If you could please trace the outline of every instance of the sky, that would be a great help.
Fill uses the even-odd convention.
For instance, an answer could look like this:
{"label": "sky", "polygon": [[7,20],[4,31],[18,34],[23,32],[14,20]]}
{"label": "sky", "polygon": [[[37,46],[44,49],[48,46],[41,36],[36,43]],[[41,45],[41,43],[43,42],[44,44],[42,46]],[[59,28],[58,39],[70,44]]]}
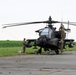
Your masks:
{"label": "sky", "polygon": [[[48,20],[49,16],[51,16],[53,20],[60,21],[64,21],[68,22],[68,20],[71,22],[76,22],[76,0],[0,0],[0,40],[23,40],[23,38],[30,39],[35,39],[39,37],[38,35],[39,34],[34,32],[37,30],[43,28],[47,25],[45,24],[34,24],[21,26],[9,27],[4,29],[2,28],[4,24],[15,23],[19,23],[39,21],[44,21]],[[70,25],[71,32],[70,32],[66,38],[73,39],[75,39],[76,42],[76,26],[72,26]],[[60,24],[56,24],[53,26],[58,28],[56,29],[59,29]],[[65,25],[65,28],[67,28],[67,25]]]}

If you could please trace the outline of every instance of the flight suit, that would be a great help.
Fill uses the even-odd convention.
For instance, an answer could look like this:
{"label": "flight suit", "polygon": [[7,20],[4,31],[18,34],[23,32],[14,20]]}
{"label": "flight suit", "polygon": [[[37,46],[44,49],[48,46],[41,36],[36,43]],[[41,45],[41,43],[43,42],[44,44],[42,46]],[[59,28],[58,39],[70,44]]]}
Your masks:
{"label": "flight suit", "polygon": [[66,35],[64,26],[61,22],[61,25],[59,29],[61,37],[60,41],[59,41],[61,53],[61,55],[63,51],[64,39]]}

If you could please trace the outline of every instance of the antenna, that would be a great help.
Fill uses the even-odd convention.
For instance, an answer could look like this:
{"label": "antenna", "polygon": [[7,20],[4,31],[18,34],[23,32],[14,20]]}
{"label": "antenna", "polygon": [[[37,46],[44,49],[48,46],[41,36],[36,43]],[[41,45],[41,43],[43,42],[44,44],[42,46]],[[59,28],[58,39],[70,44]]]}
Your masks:
{"label": "antenna", "polygon": [[69,29],[69,21],[68,19],[68,24],[67,29]]}
{"label": "antenna", "polygon": [[67,40],[68,38],[68,33],[70,32],[69,27],[69,21],[68,19],[67,31]]}
{"label": "antenna", "polygon": [[61,17],[62,15],[61,19],[61,22],[63,22],[63,9],[62,12]]}
{"label": "antenna", "polygon": [[[67,29],[69,29],[69,19],[68,22]],[[67,40],[68,38],[68,30],[67,32]]]}

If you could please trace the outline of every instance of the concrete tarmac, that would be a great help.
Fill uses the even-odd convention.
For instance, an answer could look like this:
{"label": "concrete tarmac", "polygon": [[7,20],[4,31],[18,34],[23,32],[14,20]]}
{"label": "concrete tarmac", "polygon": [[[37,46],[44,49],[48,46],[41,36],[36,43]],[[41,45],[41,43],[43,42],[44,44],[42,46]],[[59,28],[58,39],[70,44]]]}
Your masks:
{"label": "concrete tarmac", "polygon": [[23,55],[8,57],[0,57],[0,75],[76,75],[76,52],[74,51],[70,51],[72,52],[65,52],[61,55],[49,54],[51,55]]}

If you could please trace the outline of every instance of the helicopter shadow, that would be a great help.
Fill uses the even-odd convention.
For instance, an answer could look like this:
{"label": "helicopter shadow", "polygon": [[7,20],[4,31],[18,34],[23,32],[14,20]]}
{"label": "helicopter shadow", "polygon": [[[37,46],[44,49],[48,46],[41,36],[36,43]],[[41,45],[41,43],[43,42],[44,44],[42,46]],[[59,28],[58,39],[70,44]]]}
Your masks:
{"label": "helicopter shadow", "polygon": [[49,52],[47,52],[40,54],[43,55],[73,55],[73,53],[71,52],[65,52],[57,54],[53,51]]}

